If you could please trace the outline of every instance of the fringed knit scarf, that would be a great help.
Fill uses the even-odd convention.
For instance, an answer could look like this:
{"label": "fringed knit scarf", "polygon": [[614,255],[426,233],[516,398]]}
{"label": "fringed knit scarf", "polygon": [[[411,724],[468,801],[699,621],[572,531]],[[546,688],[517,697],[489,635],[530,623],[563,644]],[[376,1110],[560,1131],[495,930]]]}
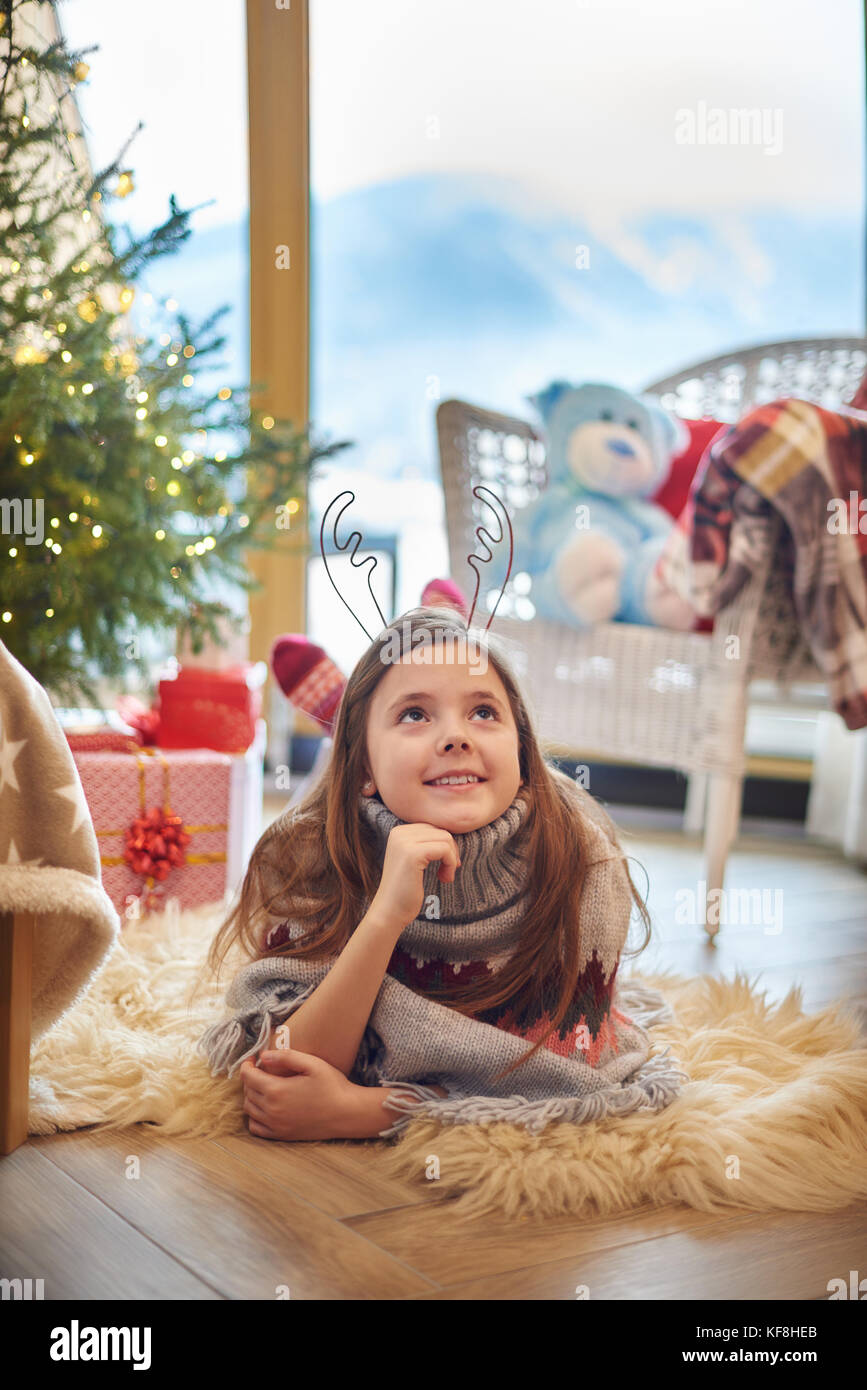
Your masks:
{"label": "fringed knit scarf", "polygon": [[[570,1012],[530,1061],[499,1080],[494,1076],[523,1055],[551,1027],[555,982],[541,981],[538,1007],[515,1017],[506,1006],[468,1017],[425,996],[427,991],[494,974],[515,950],[530,905],[527,900],[528,865],[514,843],[529,806],[521,792],[503,814],[488,825],[454,836],[461,865],[452,884],[437,880],[438,861],[425,870],[422,914],[406,927],[397,942],[363,1036],[350,1079],[359,1084],[396,1087],[383,1103],[399,1117],[380,1137],[396,1136],[416,1114],[427,1113],[448,1124],[509,1120],[536,1132],[553,1120],[577,1123],[643,1108],[660,1109],[675,1099],[686,1076],[665,1051],[651,1058],[647,1028],[672,1017],[662,994],[649,988],[617,982],[618,960],[626,939],[633,902],[621,850],[604,831],[605,813],[588,797],[588,821],[594,848],[581,897],[581,970]],[[234,1016],[210,1028],[197,1044],[215,1074],[235,1068],[265,1045],[271,1029],[287,1019],[323,980],[334,960],[310,961],[275,955],[241,968],[225,996]],[[374,830],[381,866],[391,828],[403,823],[378,799],[359,796],[359,812]],[[296,923],[277,922],[266,938],[269,948],[289,942],[303,930]],[[446,1099],[431,1089],[434,1084],[446,1088]]]}

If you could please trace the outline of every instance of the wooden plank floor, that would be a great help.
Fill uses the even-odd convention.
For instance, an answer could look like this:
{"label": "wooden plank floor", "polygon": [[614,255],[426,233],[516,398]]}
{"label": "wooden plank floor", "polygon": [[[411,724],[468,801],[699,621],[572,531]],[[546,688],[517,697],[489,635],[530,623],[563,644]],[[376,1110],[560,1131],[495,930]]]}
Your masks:
{"label": "wooden plank floor", "polygon": [[[35,1138],[0,1162],[0,1277],[44,1278],[46,1299],[275,1299],[278,1289],[293,1299],[462,1300],[575,1299],[577,1286],[588,1285],[593,1299],[827,1299],[827,1280],[867,1269],[867,1203],[840,1212],[707,1215],[683,1206],[641,1209],[604,1220],[565,1218],[520,1222],[459,1220],[438,1202],[434,1184],[394,1182],[381,1176],[379,1142],[278,1144],[244,1136],[207,1140],[163,1139],[141,1126],[119,1132],[85,1131]],[[837,854],[791,837],[764,838],[747,824],[729,862],[727,889],[768,889],[770,905],[778,888],[782,913],[757,924],[724,923],[716,947],[706,944],[702,928],[681,919],[678,894],[699,889],[702,853],[697,839],[673,830],[634,831],[623,836],[625,847],[649,875],[654,941],[632,968],[726,975],[744,968],[775,1001],[799,983],[808,1012],[844,996],[867,1022],[867,872]],[[633,863],[633,879],[643,892],[644,873]]]}

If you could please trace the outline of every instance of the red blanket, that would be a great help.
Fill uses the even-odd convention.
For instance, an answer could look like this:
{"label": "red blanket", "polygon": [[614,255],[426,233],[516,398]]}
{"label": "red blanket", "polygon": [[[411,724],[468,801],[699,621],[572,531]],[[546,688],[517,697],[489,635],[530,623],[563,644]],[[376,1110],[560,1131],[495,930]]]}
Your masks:
{"label": "red blanket", "polygon": [[867,412],[844,406],[832,411],[795,399],[781,399],[755,409],[710,445],[691,486],[689,497],[657,565],[657,575],[708,617],[730,602],[763,559],[776,533],[775,514],[783,519],[773,563],[784,569],[793,595],[794,610],[815,661],[828,685],[832,704],[851,730],[867,726]]}

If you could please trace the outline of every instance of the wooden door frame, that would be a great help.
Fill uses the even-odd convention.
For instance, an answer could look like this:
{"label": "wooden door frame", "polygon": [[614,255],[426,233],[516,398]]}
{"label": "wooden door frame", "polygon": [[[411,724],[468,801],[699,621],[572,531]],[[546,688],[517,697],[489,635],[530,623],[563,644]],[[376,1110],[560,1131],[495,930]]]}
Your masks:
{"label": "wooden door frame", "polygon": [[[253,409],[289,419],[299,428],[307,427],[309,415],[309,236],[309,55],[308,0],[253,0],[246,0],[249,168],[250,384],[263,383],[251,398]],[[250,597],[250,658],[267,661],[273,639],[282,632],[303,632],[305,627],[305,574],[308,549],[308,501],[306,485],[296,492],[300,504],[290,531],[278,531],[274,549],[247,554],[248,568],[265,586]],[[278,247],[288,247],[289,268],[278,268]],[[269,692],[274,683],[269,671]]]}

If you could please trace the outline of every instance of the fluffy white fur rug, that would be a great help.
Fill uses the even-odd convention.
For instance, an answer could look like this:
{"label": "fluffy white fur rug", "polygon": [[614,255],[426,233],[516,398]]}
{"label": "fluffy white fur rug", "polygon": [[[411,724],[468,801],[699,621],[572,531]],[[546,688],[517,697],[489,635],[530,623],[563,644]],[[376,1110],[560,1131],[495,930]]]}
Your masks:
{"label": "fluffy white fur rug", "polygon": [[[640,1205],[682,1202],[701,1210],[833,1210],[867,1197],[867,1045],[856,1016],[842,1004],[805,1016],[797,988],[775,1007],[739,972],[732,980],[659,974],[632,976],[665,992],[677,1021],[653,1029],[654,1052],[668,1044],[692,1079],[675,1102],[658,1113],[643,1111],[582,1126],[553,1124],[536,1137],[511,1124],[445,1126],[420,1116],[396,1142],[378,1141],[383,1172],[423,1183],[431,1154],[439,1159],[438,1189],[458,1214],[503,1216],[608,1215]],[[98,1125],[119,1128],[142,1122],[169,1136],[208,1136],[246,1131],[240,1080],[212,1077],[193,1044],[210,1022],[222,1016],[224,991],[242,959],[233,953],[217,983],[203,974],[204,955],[221,918],[217,908],[150,916],[125,927],[106,963],[84,998],[32,1048],[29,1132],[39,1134]]]}

